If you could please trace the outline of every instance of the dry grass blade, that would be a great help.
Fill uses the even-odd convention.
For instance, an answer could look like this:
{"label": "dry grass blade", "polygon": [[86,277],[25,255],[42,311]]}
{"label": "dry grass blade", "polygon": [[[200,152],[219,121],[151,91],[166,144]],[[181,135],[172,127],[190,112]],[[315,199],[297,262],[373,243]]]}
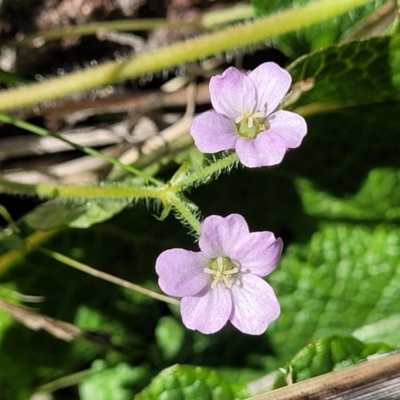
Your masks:
{"label": "dry grass blade", "polygon": [[79,328],[72,324],[43,315],[37,313],[34,309],[10,303],[0,298],[0,309],[1,309],[9,313],[18,321],[28,328],[36,331],[42,329],[59,339],[66,341],[71,341],[79,337],[84,336],[84,332]]}

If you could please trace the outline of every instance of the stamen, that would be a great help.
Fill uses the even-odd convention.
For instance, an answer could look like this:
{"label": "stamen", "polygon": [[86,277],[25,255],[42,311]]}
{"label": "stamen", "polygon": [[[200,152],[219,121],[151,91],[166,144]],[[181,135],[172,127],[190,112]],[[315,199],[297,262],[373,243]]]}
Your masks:
{"label": "stamen", "polygon": [[232,268],[233,264],[232,260],[227,257],[220,256],[210,262],[210,266],[215,268],[207,268],[209,267],[204,268],[204,272],[213,276],[213,281],[210,288],[215,289],[219,283],[223,283],[229,288],[231,288],[233,284],[233,275],[240,271],[236,266]]}
{"label": "stamen", "polygon": [[256,105],[256,101],[253,101],[248,111],[239,106],[236,107],[236,108],[240,114],[235,118],[235,123],[239,125],[243,122],[246,124],[248,129],[252,130],[256,129],[260,133],[259,125],[261,125],[264,123],[262,121],[266,119],[265,113],[260,111],[254,112],[254,110]]}

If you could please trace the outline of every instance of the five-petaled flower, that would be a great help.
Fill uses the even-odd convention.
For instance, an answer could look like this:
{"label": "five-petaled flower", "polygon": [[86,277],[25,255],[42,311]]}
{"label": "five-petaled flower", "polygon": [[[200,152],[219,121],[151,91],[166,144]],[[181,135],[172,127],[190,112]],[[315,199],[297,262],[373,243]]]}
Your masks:
{"label": "five-petaled flower", "polygon": [[245,220],[240,214],[232,214],[224,218],[220,216],[208,216],[201,225],[199,241],[200,253],[179,248],[167,250],[160,254],[156,262],[156,271],[159,276],[159,285],[164,292],[172,296],[181,297],[181,312],[183,323],[187,328],[209,334],[218,331],[229,321],[242,332],[255,335],[263,333],[271,322],[280,315],[280,307],[276,296],[270,285],[262,278],[274,270],[279,260],[283,245],[280,238],[276,239],[273,233],[267,231],[261,232],[250,232]]}
{"label": "five-petaled flower", "polygon": [[223,74],[211,78],[209,87],[211,102],[214,109],[201,114],[194,119],[190,132],[198,149],[204,153],[216,153],[222,151],[235,149],[240,162],[247,167],[258,167],[275,165],[281,162],[287,149],[298,147],[307,132],[307,126],[303,117],[292,112],[276,109],[287,93],[291,84],[291,75],[272,61],[261,65],[247,75],[232,67],[228,68]]}

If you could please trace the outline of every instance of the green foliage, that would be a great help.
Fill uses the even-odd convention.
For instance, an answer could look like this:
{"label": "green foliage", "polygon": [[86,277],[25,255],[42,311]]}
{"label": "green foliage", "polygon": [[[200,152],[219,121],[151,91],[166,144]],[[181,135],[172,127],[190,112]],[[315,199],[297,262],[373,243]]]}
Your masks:
{"label": "green foliage", "polygon": [[393,84],[400,90],[400,27],[399,24],[393,34],[391,38],[390,45],[390,57],[391,55],[390,62],[391,69]]}
{"label": "green foliage", "polygon": [[170,317],[164,317],[160,319],[157,327],[155,333],[158,344],[165,358],[168,359],[175,357],[181,348],[183,343],[184,333],[184,329],[182,325],[177,322],[174,318]]}
{"label": "green foliage", "polygon": [[400,337],[398,334],[399,325],[400,321],[400,314],[393,314],[376,322],[371,324],[365,325],[357,329],[353,332],[353,336],[363,341],[378,340],[386,343],[394,348],[400,348]]}
{"label": "green foliage", "polygon": [[[337,42],[344,36],[351,34],[355,27],[355,23],[361,24],[363,19],[367,17],[383,4],[384,0],[375,0],[363,6],[335,18],[313,26],[274,39],[275,45],[286,53],[290,57],[295,58],[301,55],[320,48]],[[267,15],[296,7],[300,7],[315,1],[316,0],[251,0],[258,16],[262,16]]]}
{"label": "green foliage", "polygon": [[382,343],[364,343],[350,336],[340,336],[333,335],[324,338],[316,342],[311,343],[298,353],[285,368],[285,376],[280,377],[274,386],[280,387],[285,385],[284,379],[289,382],[294,383],[302,381],[320,375],[356,364],[361,361],[365,361],[369,356],[388,352],[392,350],[390,347]]}
{"label": "green foliage", "polygon": [[[285,252],[281,263],[268,280],[276,290],[282,309],[281,317],[260,337],[243,336],[230,327],[210,336],[188,331],[181,324],[177,309],[83,274],[38,253],[29,254],[5,273],[10,250],[25,250],[25,237],[34,229],[67,228],[45,246],[98,269],[157,291],[154,262],[160,251],[175,247],[194,249],[193,238],[165,211],[162,224],[141,207],[127,208],[132,199],[82,202],[54,200],[37,207],[19,225],[21,232],[10,227],[0,233],[0,284],[12,286],[18,293],[44,295],[45,302],[35,305],[39,313],[74,324],[84,330],[84,337],[70,343],[64,343],[44,332],[32,332],[0,310],[0,383],[2,400],[25,400],[31,393],[64,377],[75,377],[68,385],[78,388],[81,399],[173,399],[239,399],[247,397],[245,384],[285,364],[294,382],[343,367],[399,346],[398,325],[400,321],[400,233],[399,222],[400,210],[399,71],[399,30],[392,36],[338,44],[338,38],[357,21],[373,12],[383,1],[376,1],[334,20],[276,39],[274,44],[291,55],[303,55],[289,67],[298,91],[301,80],[309,86],[290,107],[307,116],[309,132],[300,148],[288,152],[281,166],[258,170],[237,170],[216,180],[218,169],[191,184],[206,183],[189,194],[205,215],[239,212],[245,215],[252,230],[271,230],[284,239]],[[195,150],[186,150],[174,158],[180,164],[184,155],[190,160],[175,173],[165,168],[164,177],[173,176],[171,183],[185,182],[190,172],[201,172],[211,160]],[[308,1],[264,1],[264,12],[269,13]],[[150,168],[163,164],[157,158]]]}
{"label": "green foliage", "polygon": [[98,360],[93,363],[92,369],[94,373],[90,377],[83,379],[79,385],[79,394],[81,400],[90,400],[94,399],[99,400],[132,400],[132,385],[146,373],[142,368],[136,368],[124,363],[120,363],[109,369],[102,360]]}
{"label": "green foliage", "polygon": [[312,88],[303,93],[296,106],[301,106],[313,103],[339,103],[338,108],[349,105],[368,104],[382,102],[385,98],[396,95],[397,91],[392,84],[389,65],[389,37],[379,37],[368,40],[351,42],[320,49],[295,61],[289,68],[294,81],[304,81],[309,80]]}
{"label": "green foliage", "polygon": [[217,372],[207,368],[184,365],[175,365],[161,372],[151,383],[151,384],[134,398],[138,400],[186,400],[206,399],[213,400],[225,400],[244,399],[249,395],[243,386],[237,385],[227,380]]}
{"label": "green foliage", "polygon": [[[121,371],[117,366],[121,363],[139,363],[153,352],[151,342],[160,313],[161,304],[116,286],[78,272],[38,254],[33,254],[17,268],[2,276],[2,282],[17,282],[16,291],[27,294],[39,294],[45,297],[45,302],[35,304],[35,308],[41,313],[76,325],[85,330],[87,339],[80,338],[70,344],[51,337],[48,333],[32,331],[18,323],[1,324],[0,363],[0,384],[7,394],[5,400],[17,399],[20,394],[32,392],[37,387],[82,369],[94,359],[103,358],[116,367],[114,372],[104,372],[104,376],[118,376]],[[126,226],[116,220],[111,226],[97,225],[96,229],[66,230],[55,239],[48,246],[99,269],[143,285],[154,279],[153,258],[160,250],[153,247],[152,237],[145,233],[146,224],[151,230],[158,223],[150,216],[138,210],[136,236],[129,228],[132,221],[123,216],[120,220],[125,222]],[[146,382],[132,380],[129,393],[131,397]],[[150,380],[151,368],[140,367],[146,371],[139,378]],[[156,349],[154,357],[159,358]],[[88,383],[88,391],[92,386]],[[20,351],[22,345],[25,351]]]}
{"label": "green foliage", "polygon": [[[360,225],[337,223],[322,224],[321,228],[312,238],[309,245],[290,247],[280,267],[271,277],[270,282],[275,287],[282,306],[282,315],[273,325],[269,331],[269,336],[280,360],[284,362],[311,340],[317,340],[327,335],[336,334],[349,335],[356,329],[379,321],[385,316],[400,313],[400,294],[397,289],[400,284],[400,277],[397,272],[400,258],[400,230],[397,226],[381,225],[371,227]],[[292,327],[296,327],[296,333],[294,338]],[[375,331],[378,338],[380,331]],[[375,341],[374,336],[368,339]]]}
{"label": "green foliage", "polygon": [[87,228],[94,224],[107,220],[124,209],[129,202],[123,199],[115,200],[110,199],[104,200],[97,200],[75,203],[56,199],[47,202],[35,208],[35,210],[28,214],[25,218],[26,223],[31,227],[35,229],[51,229],[62,226],[68,226],[72,228]]}
{"label": "green foliage", "polygon": [[400,170],[385,168],[380,168],[371,170],[359,191],[354,196],[335,197],[326,192],[318,190],[308,181],[300,179],[296,182],[307,214],[322,218],[367,221],[399,221],[400,213]]}

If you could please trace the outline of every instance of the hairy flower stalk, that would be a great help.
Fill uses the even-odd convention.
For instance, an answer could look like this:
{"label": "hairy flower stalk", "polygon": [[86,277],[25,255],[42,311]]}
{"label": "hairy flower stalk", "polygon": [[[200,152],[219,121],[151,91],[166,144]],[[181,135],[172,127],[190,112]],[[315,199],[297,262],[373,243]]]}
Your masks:
{"label": "hairy flower stalk", "polygon": [[279,260],[283,245],[281,239],[277,238],[270,232],[250,232],[246,222],[241,215],[232,214],[224,218],[219,216],[208,216],[201,225],[199,241],[200,253],[182,249],[169,249],[160,254],[156,262],[156,271],[159,276],[159,285],[164,292],[172,296],[181,297],[181,311],[183,323],[190,329],[199,331],[206,334],[217,332],[229,321],[242,332],[255,335],[263,333],[271,322],[279,316],[280,310],[278,301],[273,290],[263,277],[273,271]]}
{"label": "hairy flower stalk", "polygon": [[269,62],[261,65],[247,75],[232,67],[228,68],[223,74],[210,79],[210,98],[214,110],[208,111],[196,117],[192,124],[190,132],[199,150],[204,153],[214,153],[227,150],[235,150],[241,163],[248,167],[258,167],[275,165],[281,162],[287,149],[298,147],[307,132],[307,126],[304,118],[297,114],[287,111],[277,109],[290,88],[291,82],[291,75],[275,63]]}

